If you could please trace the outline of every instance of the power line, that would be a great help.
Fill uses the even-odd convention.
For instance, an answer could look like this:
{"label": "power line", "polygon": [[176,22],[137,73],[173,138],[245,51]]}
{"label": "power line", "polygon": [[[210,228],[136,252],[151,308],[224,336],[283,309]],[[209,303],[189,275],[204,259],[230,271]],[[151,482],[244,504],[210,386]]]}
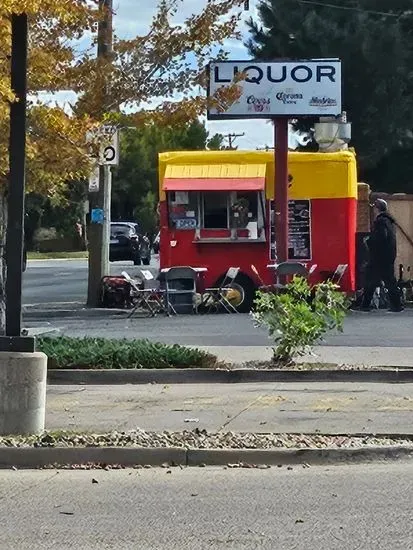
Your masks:
{"label": "power line", "polygon": [[325,7],[350,11],[364,13],[373,15],[377,15],[389,17],[400,17],[401,13],[398,14],[389,12],[383,12],[372,10],[367,10],[362,8],[346,6],[342,6],[334,4],[319,2],[315,0],[297,0],[298,3],[303,4],[315,5],[316,6]]}

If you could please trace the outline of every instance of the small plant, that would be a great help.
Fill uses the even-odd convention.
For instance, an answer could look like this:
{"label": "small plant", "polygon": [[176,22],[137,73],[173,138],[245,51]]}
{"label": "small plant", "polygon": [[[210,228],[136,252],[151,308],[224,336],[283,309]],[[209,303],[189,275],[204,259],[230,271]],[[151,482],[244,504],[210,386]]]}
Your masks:
{"label": "small plant", "polygon": [[180,368],[191,367],[212,368],[216,366],[217,360],[215,356],[200,350],[177,345],[168,345],[161,343],[154,343],[147,340],[118,340],[99,338],[46,337],[37,339],[37,350],[45,353],[48,357],[48,369],[139,369]]}
{"label": "small plant", "polygon": [[268,329],[270,338],[275,341],[274,354],[274,360],[284,365],[291,364],[295,356],[304,355],[313,345],[322,340],[325,334],[332,330],[342,331],[347,308],[347,298],[333,282],[320,283],[311,288],[305,278],[295,277],[286,287],[285,292],[279,294],[264,292],[258,292],[255,302],[255,309],[252,315],[257,325],[264,326]]}

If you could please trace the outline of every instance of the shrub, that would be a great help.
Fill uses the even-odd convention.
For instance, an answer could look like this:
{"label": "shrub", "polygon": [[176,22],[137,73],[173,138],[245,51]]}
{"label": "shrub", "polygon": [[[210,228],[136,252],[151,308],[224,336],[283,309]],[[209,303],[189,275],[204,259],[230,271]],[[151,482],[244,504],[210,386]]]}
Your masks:
{"label": "shrub", "polygon": [[295,356],[304,355],[315,344],[321,340],[328,331],[335,330],[342,331],[343,323],[348,305],[346,296],[337,290],[337,286],[330,282],[321,283],[311,288],[305,278],[295,277],[286,287],[286,291],[279,294],[264,292],[258,292],[255,302],[255,308],[252,314],[257,326],[264,326],[268,329],[270,338],[275,341],[274,354],[274,360],[283,364],[290,364]]}
{"label": "shrub", "polygon": [[37,340],[37,350],[45,353],[48,357],[48,369],[130,369],[155,368],[214,367],[217,361],[215,356],[199,350],[176,345],[168,345],[160,343],[153,343],[147,340],[115,340],[99,338],[44,337]]}

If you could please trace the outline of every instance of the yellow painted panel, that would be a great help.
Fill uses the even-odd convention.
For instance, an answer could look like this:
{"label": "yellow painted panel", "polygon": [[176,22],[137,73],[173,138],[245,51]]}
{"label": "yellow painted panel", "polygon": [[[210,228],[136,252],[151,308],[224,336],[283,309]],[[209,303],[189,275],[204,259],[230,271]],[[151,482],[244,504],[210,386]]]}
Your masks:
{"label": "yellow painted panel", "polygon": [[218,164],[167,164],[165,172],[165,178],[177,179],[196,178],[214,179],[229,178],[255,178],[259,177],[264,178],[266,175],[266,164],[239,164],[222,163]]}
{"label": "yellow painted panel", "polygon": [[[357,174],[356,159],[354,153],[350,151],[344,151],[335,153],[302,153],[290,152],[289,157],[289,172],[293,178],[289,190],[291,198],[357,198]],[[187,152],[183,151],[163,153],[159,154],[159,167],[160,199],[165,201],[165,195],[162,189],[162,182],[168,170],[168,174],[176,173],[185,166],[189,173],[195,173],[208,167],[208,173],[215,174],[207,177],[243,177],[238,175],[232,176],[214,175],[238,170],[245,166],[246,173],[253,165],[252,171],[263,165],[266,165],[266,198],[273,198],[274,182],[274,153],[265,151],[197,151]],[[229,165],[234,165],[234,168],[225,168]],[[185,177],[200,177],[195,175]]]}

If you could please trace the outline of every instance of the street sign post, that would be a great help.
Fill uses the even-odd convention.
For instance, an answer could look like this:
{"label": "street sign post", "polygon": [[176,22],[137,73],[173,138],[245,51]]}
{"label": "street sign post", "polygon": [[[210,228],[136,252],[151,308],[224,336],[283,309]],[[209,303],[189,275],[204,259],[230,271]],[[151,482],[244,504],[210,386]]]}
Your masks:
{"label": "street sign post", "polygon": [[208,91],[209,104],[207,116],[209,120],[220,120],[253,118],[272,119],[274,124],[275,179],[274,184],[276,254],[276,262],[280,263],[288,260],[288,122],[290,117],[305,116],[319,117],[326,116],[339,116],[342,111],[341,82],[341,62],[336,59],[316,59],[312,60],[264,62],[256,61],[227,61],[210,63]]}

